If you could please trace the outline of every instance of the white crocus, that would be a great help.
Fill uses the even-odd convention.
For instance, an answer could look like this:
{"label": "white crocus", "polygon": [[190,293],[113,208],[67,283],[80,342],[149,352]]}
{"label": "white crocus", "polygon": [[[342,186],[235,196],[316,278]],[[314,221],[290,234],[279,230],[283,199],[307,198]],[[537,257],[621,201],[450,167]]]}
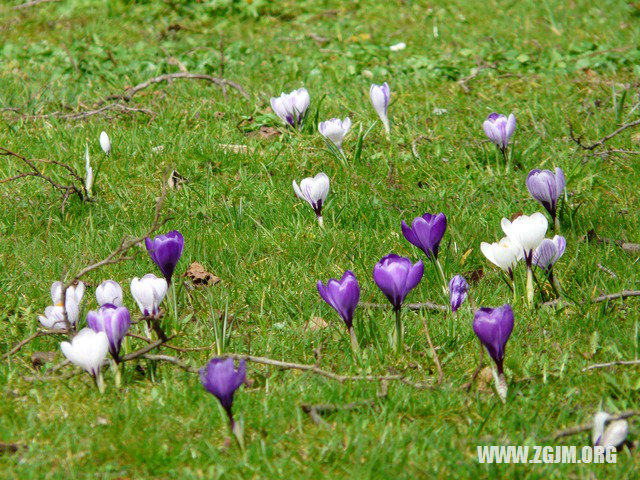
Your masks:
{"label": "white crocus", "polygon": [[84,328],[69,342],[63,342],[59,345],[65,357],[72,363],[86,370],[89,374],[93,376],[101,392],[105,389],[101,374],[101,366],[106,358],[109,346],[109,342],[106,333],[102,331],[96,332],[89,328]]}
{"label": "white crocus", "polygon": [[610,420],[612,416],[605,412],[598,412],[594,417],[593,423],[592,440],[594,445],[605,447],[618,447],[622,445],[628,436],[629,430],[628,422],[624,419],[613,421],[605,428],[606,422]]}
{"label": "white crocus", "polygon": [[480,248],[485,257],[492,263],[508,273],[511,280],[513,280],[513,270],[516,265],[522,258],[522,250],[519,245],[512,242],[508,237],[504,237],[498,242],[492,243],[482,242]]}
{"label": "white crocus", "polygon": [[110,154],[111,150],[111,144],[110,139],[106,132],[102,131],[99,138],[100,144],[102,149],[107,156]]}
{"label": "white crocus", "polygon": [[536,212],[530,216],[524,215],[519,216],[512,222],[505,218],[502,219],[501,225],[504,232],[511,241],[520,247],[524,256],[527,267],[527,297],[529,304],[533,303],[534,294],[532,264],[533,251],[537,248],[544,239],[548,228],[548,222],[546,216],[539,212]]}
{"label": "white crocus", "polygon": [[95,292],[97,301],[100,306],[107,304],[110,304],[119,307],[123,307],[123,291],[120,285],[115,280],[106,280],[97,287]]}
{"label": "white crocus", "polygon": [[140,279],[136,277],[132,279],[130,288],[131,292],[139,307],[143,316],[154,316],[158,314],[159,310],[159,306],[163,300],[168,290],[168,285],[165,279],[157,277],[153,274],[146,274]]}
{"label": "white crocus", "polygon": [[390,135],[390,127],[387,112],[390,96],[390,88],[386,82],[381,85],[372,84],[370,88],[370,99],[374,108],[378,114],[384,126],[387,137]]}
{"label": "white crocus", "polygon": [[406,43],[404,42],[400,42],[389,47],[389,49],[393,52],[395,52],[403,50],[406,48]]}
{"label": "white crocus", "polygon": [[293,182],[293,188],[296,195],[301,199],[309,203],[316,213],[319,225],[323,227],[322,209],[328,195],[330,182],[328,176],[322,172],[313,177],[309,177],[305,178],[301,181],[299,187],[295,179]]}
{"label": "white crocus", "polygon": [[67,328],[64,319],[64,310],[66,310],[68,323],[73,326],[77,323],[79,316],[79,306],[84,294],[85,286],[83,282],[78,282],[77,286],[71,286],[67,288],[65,296],[66,302],[62,303],[62,292],[63,286],[62,282],[58,281],[52,284],[50,291],[53,305],[46,308],[44,316],[39,316],[40,323],[46,328],[58,330]]}
{"label": "white crocus", "polygon": [[94,179],[93,170],[90,164],[90,159],[88,145],[86,145],[85,148],[85,188],[88,196],[92,196],[91,195]]}
{"label": "white crocus", "polygon": [[338,118],[333,118],[324,122],[321,122],[318,126],[319,131],[324,137],[330,141],[341,151],[343,140],[351,126],[351,121],[347,116],[343,121]]}

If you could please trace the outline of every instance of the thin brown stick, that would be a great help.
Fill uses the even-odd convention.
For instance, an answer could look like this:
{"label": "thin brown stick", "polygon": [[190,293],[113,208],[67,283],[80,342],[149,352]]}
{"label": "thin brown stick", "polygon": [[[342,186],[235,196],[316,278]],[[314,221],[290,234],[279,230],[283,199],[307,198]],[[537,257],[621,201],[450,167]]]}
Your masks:
{"label": "thin brown stick", "polygon": [[190,366],[185,363],[178,358],[166,355],[158,354],[144,354],[143,357],[150,360],[167,362],[173,364],[186,371],[190,373],[199,373],[200,368]]}
{"label": "thin brown stick", "polygon": [[604,145],[604,143],[626,130],[635,126],[640,125],[640,119],[624,124],[612,132],[606,135],[597,141],[589,145],[583,144],[581,138],[574,135],[573,127],[571,122],[569,120],[569,125],[570,135],[571,139],[581,148],[587,150],[592,151],[598,147]]}
{"label": "thin brown stick", "polygon": [[[611,300],[619,299],[623,299],[627,298],[640,296],[640,290],[625,290],[620,292],[608,294],[603,294],[595,298],[581,302],[584,303],[599,303]],[[546,307],[551,306],[555,306],[561,304],[572,304],[573,302],[565,298],[556,298],[556,299],[545,302],[541,305]]]}
{"label": "thin brown stick", "polygon": [[143,356],[158,347],[163,345],[167,341],[173,339],[177,335],[174,335],[169,337],[165,340],[160,339],[138,350],[123,356],[120,360],[121,363],[133,360]]}
{"label": "thin brown stick", "polygon": [[217,85],[224,89],[228,86],[235,89],[249,101],[250,95],[245,91],[243,87],[236,83],[229,80],[208,75],[186,72],[177,72],[163,75],[152,78],[132,87],[126,89],[123,94],[119,94],[111,95],[105,98],[102,103],[109,100],[120,100],[129,101],[139,92],[149,87],[154,84],[165,82],[170,82],[176,79],[197,79],[207,81]]}
{"label": "thin brown stick", "polygon": [[582,369],[582,373],[583,372],[596,369],[612,367],[616,366],[633,365],[640,365],[640,360],[631,360],[629,361],[616,361],[605,363],[594,364],[589,366]]}
{"label": "thin brown stick", "polygon": [[[448,311],[449,307],[428,301],[427,302],[404,304],[403,307],[409,310],[423,310],[444,311]],[[361,302],[360,305],[366,308],[382,308],[387,309],[393,307],[389,304],[384,304],[365,302]]]}
{"label": "thin brown stick", "polygon": [[432,342],[429,331],[427,320],[421,316],[421,318],[426,337],[435,362],[438,373],[438,379],[436,385],[441,385],[444,379],[444,374],[438,357],[437,352]]}
{"label": "thin brown stick", "polygon": [[61,0],[32,0],[21,4],[17,5],[12,8],[15,10],[23,9],[35,6],[40,4],[47,3],[59,2]]}
{"label": "thin brown stick", "polygon": [[39,330],[17,344],[8,352],[4,356],[8,358],[13,355],[19,351],[25,346],[37,338],[42,336],[59,335],[63,335],[68,333],[68,330]]}
{"label": "thin brown stick", "polygon": [[[591,431],[593,427],[593,422],[584,424],[556,431],[552,436],[546,438],[545,441],[554,440],[584,432]],[[635,416],[640,415],[640,410],[629,410],[612,416],[609,421],[614,421],[629,418]]]}

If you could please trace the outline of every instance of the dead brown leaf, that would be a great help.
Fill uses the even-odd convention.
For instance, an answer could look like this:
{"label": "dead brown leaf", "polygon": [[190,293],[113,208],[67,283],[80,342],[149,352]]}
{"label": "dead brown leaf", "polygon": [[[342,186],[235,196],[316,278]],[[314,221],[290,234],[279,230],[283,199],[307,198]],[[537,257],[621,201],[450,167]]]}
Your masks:
{"label": "dead brown leaf", "polygon": [[184,276],[190,279],[194,285],[210,286],[218,283],[222,280],[220,278],[207,271],[200,262],[193,262],[188,268],[185,273]]}
{"label": "dead brown leaf", "polygon": [[47,363],[53,362],[55,358],[55,352],[34,352],[32,355],[31,360],[33,367],[37,368]]}
{"label": "dead brown leaf", "polygon": [[276,137],[282,134],[281,133],[280,130],[274,127],[266,126],[263,125],[257,130],[252,131],[245,134],[249,137],[256,137],[262,139],[267,139]]}
{"label": "dead brown leaf", "polygon": [[322,318],[320,317],[313,317],[312,319],[308,321],[305,325],[305,330],[309,330],[314,331],[326,328],[330,325]]}

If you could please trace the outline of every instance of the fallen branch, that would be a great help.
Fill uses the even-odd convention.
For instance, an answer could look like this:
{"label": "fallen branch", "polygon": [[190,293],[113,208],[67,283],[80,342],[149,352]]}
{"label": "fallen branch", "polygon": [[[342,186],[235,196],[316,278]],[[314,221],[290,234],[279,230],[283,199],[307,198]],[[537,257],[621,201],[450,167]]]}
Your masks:
{"label": "fallen branch", "polygon": [[169,83],[177,79],[194,79],[203,80],[217,85],[221,87],[225,96],[227,86],[234,88],[249,101],[250,95],[245,91],[243,87],[236,83],[222,78],[215,77],[210,75],[185,72],[176,72],[162,75],[149,79],[133,87],[127,88],[123,94],[119,94],[111,95],[107,97],[98,104],[111,100],[123,100],[128,102],[139,92],[149,87],[153,84],[165,82]]}
{"label": "fallen branch", "polygon": [[157,116],[157,112],[146,108],[134,106],[130,106],[115,102],[100,107],[100,108],[69,113],[57,111],[46,114],[29,115],[27,114],[20,114],[18,109],[12,109],[8,111],[24,118],[33,119],[41,119],[56,118],[66,120],[82,120],[90,118],[94,116],[108,113],[114,111],[119,114],[131,115],[136,113],[140,113],[147,115],[153,119]]}
{"label": "fallen branch", "polygon": [[[64,208],[69,197],[74,194],[78,196],[81,201],[89,199],[89,195],[86,189],[84,179],[69,165],[54,160],[40,159],[29,159],[17,153],[0,146],[0,156],[12,157],[18,159],[28,167],[28,171],[20,173],[8,178],[0,179],[0,184],[6,183],[28,177],[35,177],[40,178],[51,185],[53,189],[59,191],[62,197],[61,210],[64,214]],[[64,185],[57,182],[49,176],[41,172],[36,165],[36,162],[51,164],[60,166],[66,170],[72,181],[69,185]],[[73,183],[77,181],[80,185]]]}
{"label": "fallen branch", "polygon": [[308,414],[317,425],[326,424],[320,415],[334,413],[338,411],[350,411],[362,408],[371,407],[375,406],[375,401],[371,399],[368,400],[350,403],[342,405],[328,404],[301,404],[300,406],[303,411]]}
{"label": "fallen branch", "polygon": [[21,341],[12,348],[9,352],[5,354],[5,358],[8,358],[16,353],[32,341],[39,337],[45,336],[58,335],[63,335],[69,333],[66,329],[64,330],[41,330],[37,331],[25,339]]}
{"label": "fallen branch", "polygon": [[571,139],[581,148],[587,150],[592,151],[600,146],[604,146],[604,143],[626,130],[635,126],[640,125],[640,119],[622,125],[614,131],[606,135],[599,140],[594,143],[587,145],[583,144],[581,137],[576,137],[574,133],[573,128],[571,121],[568,121],[569,125],[569,131]]}
{"label": "fallen branch", "polygon": [[589,366],[582,369],[582,372],[601,368],[605,368],[622,365],[640,365],[640,360],[632,360],[628,361],[617,361],[605,363],[595,364]]}
{"label": "fallen branch", "polygon": [[[599,303],[611,300],[619,299],[623,299],[633,297],[640,296],[640,290],[625,290],[625,291],[609,294],[603,294],[595,298],[588,300],[583,301],[582,304],[591,303]],[[562,304],[572,304],[575,303],[565,298],[556,298],[556,299],[545,302],[540,305],[547,307],[554,306]]]}
{"label": "fallen branch", "polygon": [[[560,430],[554,433],[551,437],[547,437],[545,441],[553,440],[557,440],[564,437],[573,435],[584,432],[591,431],[593,427],[593,423],[591,422],[589,423],[580,425]],[[609,421],[614,421],[629,418],[635,416],[640,415],[640,411],[636,410],[629,410],[610,417]]]}

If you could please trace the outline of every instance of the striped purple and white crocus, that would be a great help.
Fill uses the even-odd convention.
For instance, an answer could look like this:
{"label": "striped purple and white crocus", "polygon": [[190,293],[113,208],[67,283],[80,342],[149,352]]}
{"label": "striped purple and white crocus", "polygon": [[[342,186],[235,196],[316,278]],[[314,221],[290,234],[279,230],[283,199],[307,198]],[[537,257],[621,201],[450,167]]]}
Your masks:
{"label": "striped purple and white crocus", "polygon": [[560,227],[557,215],[557,208],[558,202],[565,189],[565,178],[563,170],[556,166],[555,171],[535,169],[530,171],[526,180],[526,185],[528,190],[532,197],[542,204],[552,218],[556,232]]}
{"label": "striped purple and white crocus", "polygon": [[322,228],[323,224],[322,209],[328,195],[330,182],[328,177],[323,171],[314,177],[308,177],[303,179],[299,185],[294,179],[293,184],[293,188],[296,195],[301,199],[307,202],[313,209],[317,217],[318,223]]}
{"label": "striped purple and white crocus", "polygon": [[303,123],[310,101],[310,97],[306,88],[300,88],[289,93],[283,93],[278,97],[271,97],[271,106],[274,112],[279,117],[287,124],[295,129],[299,129]]}
{"label": "striped purple and white crocus", "polygon": [[324,122],[319,123],[318,128],[320,134],[338,148],[338,150],[342,150],[342,146],[343,140],[351,126],[351,121],[347,116],[343,121],[338,118],[333,118]]}
{"label": "striped purple and white crocus", "polygon": [[516,126],[516,119],[512,112],[507,118],[505,115],[492,112],[483,123],[484,131],[489,140],[497,146],[506,158],[506,149],[515,130]]}

